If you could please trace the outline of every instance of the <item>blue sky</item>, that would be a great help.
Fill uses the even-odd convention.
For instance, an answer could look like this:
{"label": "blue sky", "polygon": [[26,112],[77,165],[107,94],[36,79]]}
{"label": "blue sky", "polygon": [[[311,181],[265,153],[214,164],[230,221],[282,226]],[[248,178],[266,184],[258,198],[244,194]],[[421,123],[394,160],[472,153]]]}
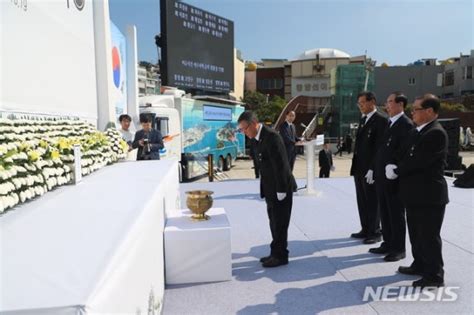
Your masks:
{"label": "blue sky", "polygon": [[[390,65],[404,65],[421,58],[433,58],[444,59],[462,54],[468,54],[474,47],[473,30],[474,8],[472,0],[299,0],[189,0],[184,2],[234,21],[235,47],[241,50],[245,60],[259,60],[263,58],[284,58],[291,59],[306,50],[317,48],[337,48],[354,56],[366,53],[380,64],[385,61]],[[133,24],[137,26],[139,59],[156,62],[157,56],[154,35],[160,32],[159,0],[109,0],[111,20],[124,32],[126,24]]]}

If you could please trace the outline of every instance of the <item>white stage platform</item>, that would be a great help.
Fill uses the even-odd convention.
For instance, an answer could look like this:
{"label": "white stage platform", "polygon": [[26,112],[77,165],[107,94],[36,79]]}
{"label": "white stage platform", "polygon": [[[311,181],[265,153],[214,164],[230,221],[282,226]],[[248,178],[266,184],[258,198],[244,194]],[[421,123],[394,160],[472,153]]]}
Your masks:
{"label": "white stage platform", "polygon": [[151,292],[153,292],[154,308],[159,309],[164,289],[163,235],[165,210],[179,208],[178,166],[176,161],[158,161],[130,162],[119,163],[105,168],[84,178],[79,185],[61,187],[0,217],[0,314],[108,314],[112,313],[147,314]]}
{"label": "white stage platform", "polygon": [[474,310],[474,234],[474,190],[458,189],[449,184],[451,202],[448,206],[442,231],[446,278],[446,285],[457,287],[458,299],[453,302],[368,301],[363,301],[364,290],[368,286],[375,288],[381,286],[409,287],[412,281],[419,278],[396,273],[398,266],[407,265],[412,261],[410,244],[407,237],[407,258],[399,262],[384,262],[383,256],[368,253],[369,246],[349,237],[350,233],[360,230],[353,178],[315,179],[315,188],[320,192],[317,197],[295,196],[289,233],[290,265],[269,269],[263,269],[257,259],[268,254],[270,237],[265,204],[259,197],[257,180],[230,181],[215,183],[203,183],[181,184],[181,191],[196,189],[214,190],[214,207],[225,207],[232,229],[232,281],[192,285],[168,285],[165,291],[164,314],[309,314],[323,313],[342,314],[472,314]]}

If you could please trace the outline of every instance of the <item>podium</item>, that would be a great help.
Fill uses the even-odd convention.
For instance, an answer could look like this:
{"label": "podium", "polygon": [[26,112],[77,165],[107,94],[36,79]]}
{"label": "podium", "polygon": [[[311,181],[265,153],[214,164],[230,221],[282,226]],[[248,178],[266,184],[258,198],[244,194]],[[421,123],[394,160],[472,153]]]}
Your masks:
{"label": "podium", "polygon": [[305,150],[306,166],[307,174],[306,178],[307,182],[306,187],[301,193],[304,195],[308,195],[313,196],[318,195],[318,192],[314,189],[315,166],[315,154],[314,154],[316,146],[321,146],[324,142],[324,135],[318,135],[316,139],[309,141],[304,142]]}
{"label": "podium", "polygon": [[210,219],[206,221],[193,221],[191,218],[192,213],[187,209],[177,211],[169,215],[166,221],[164,232],[165,268],[165,280],[167,284],[178,284],[223,281],[231,280],[232,271],[231,268],[231,230],[224,208],[211,208],[206,214],[210,216]]}

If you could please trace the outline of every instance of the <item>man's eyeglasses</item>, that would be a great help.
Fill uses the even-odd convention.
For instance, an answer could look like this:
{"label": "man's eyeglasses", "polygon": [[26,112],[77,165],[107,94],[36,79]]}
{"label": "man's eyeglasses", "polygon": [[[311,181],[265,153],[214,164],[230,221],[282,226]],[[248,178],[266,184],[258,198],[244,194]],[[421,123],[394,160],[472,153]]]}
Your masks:
{"label": "man's eyeglasses", "polygon": [[239,127],[238,132],[242,133],[246,133],[245,132],[249,127],[251,125],[248,125],[244,128],[240,128]]}
{"label": "man's eyeglasses", "polygon": [[413,113],[419,111],[428,109],[429,108],[425,108],[419,107],[421,108],[412,108],[411,111]]}

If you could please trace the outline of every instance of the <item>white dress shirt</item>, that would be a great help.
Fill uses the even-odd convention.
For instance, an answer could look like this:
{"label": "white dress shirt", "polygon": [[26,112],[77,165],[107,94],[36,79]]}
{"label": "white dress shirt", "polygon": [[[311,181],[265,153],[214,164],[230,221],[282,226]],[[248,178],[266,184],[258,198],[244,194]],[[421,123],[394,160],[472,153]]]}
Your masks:
{"label": "white dress shirt", "polygon": [[390,117],[390,123],[391,121],[390,127],[394,125],[397,120],[405,113],[403,111],[398,114],[392,117]]}
{"label": "white dress shirt", "polygon": [[262,128],[262,123],[259,123],[257,129],[258,129],[257,134],[255,138],[256,141],[259,141]]}
{"label": "white dress shirt", "polygon": [[419,126],[416,128],[419,133],[425,126],[429,124],[433,121],[435,120],[432,120],[428,122]]}
{"label": "white dress shirt", "polygon": [[374,109],[374,110],[366,115],[362,115],[362,118],[366,116],[368,118],[365,120],[365,124],[367,124],[367,123],[371,117],[372,117],[375,112],[377,112],[377,109]]}

